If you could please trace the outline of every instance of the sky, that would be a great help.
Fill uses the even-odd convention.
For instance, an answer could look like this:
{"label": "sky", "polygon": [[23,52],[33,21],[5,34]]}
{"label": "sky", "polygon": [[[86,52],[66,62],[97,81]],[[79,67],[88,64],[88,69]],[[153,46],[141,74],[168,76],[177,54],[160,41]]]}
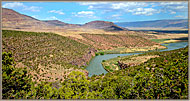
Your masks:
{"label": "sky", "polygon": [[2,2],[2,7],[12,9],[22,14],[28,15],[40,20],[58,20],[62,21],[66,23],[75,24],[83,24],[92,21],[97,20],[101,20],[115,22],[124,22],[145,21],[152,20],[173,19],[187,19],[188,17],[188,2],[83,2],[79,1],[81,2]]}

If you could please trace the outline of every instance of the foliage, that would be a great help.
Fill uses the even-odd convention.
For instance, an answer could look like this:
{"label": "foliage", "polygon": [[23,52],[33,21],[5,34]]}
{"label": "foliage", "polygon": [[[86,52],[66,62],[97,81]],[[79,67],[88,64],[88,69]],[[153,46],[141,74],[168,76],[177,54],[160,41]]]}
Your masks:
{"label": "foliage", "polygon": [[[88,60],[84,57],[89,51],[89,46],[86,45],[78,42],[67,37],[66,37],[51,33],[35,32],[14,31],[8,30],[3,30],[2,33],[2,38],[3,36],[2,43],[2,51],[15,53],[13,55],[15,62],[23,64],[26,67],[30,68],[30,69],[37,75],[33,77],[37,80],[41,78],[54,81],[56,79],[54,75],[56,75],[55,73],[62,75],[64,72],[64,75],[68,74],[68,70],[70,69],[77,70],[75,69],[85,70],[77,67],[79,67],[83,65],[85,65]],[[61,72],[56,72],[59,71]]]}
{"label": "foliage", "polygon": [[3,69],[2,67],[3,73],[3,98],[10,99],[188,99],[188,47],[180,49],[171,51],[146,53],[147,54],[155,54],[161,56],[159,57],[153,58],[144,63],[137,66],[127,68],[122,70],[114,71],[105,75],[98,76],[94,76],[86,78],[83,73],[76,71],[72,71],[65,79],[62,83],[56,82],[42,82],[38,83],[32,82],[29,75],[25,75],[27,74],[26,68],[15,68],[13,58],[11,53],[7,53],[3,52]]}
{"label": "foliage", "polygon": [[100,55],[104,55],[104,52],[100,52]]}
{"label": "foliage", "polygon": [[[3,43],[3,51],[7,51],[5,52],[12,51],[10,52],[14,53],[15,61],[24,63],[25,65],[32,68],[37,67],[37,69],[39,64],[45,66],[47,66],[53,64],[61,64],[63,68],[77,67],[74,65],[70,65],[71,61],[72,63],[74,59],[77,59],[88,53],[88,46],[71,39],[66,37],[51,33],[43,33],[18,31],[4,30],[2,35],[3,39],[2,41]],[[32,61],[32,63],[30,62],[28,61]]]}
{"label": "foliage", "polygon": [[95,53],[95,56],[98,56],[99,54],[100,53]]}
{"label": "foliage", "polygon": [[23,68],[14,68],[13,63],[14,65],[14,59],[13,61],[12,53],[8,52],[9,53],[3,52],[2,55],[2,77],[3,81],[2,79],[3,88],[2,93],[3,91],[3,98],[15,98],[19,99],[26,94],[26,92],[30,91],[31,83],[31,79],[29,75],[27,75],[27,71],[26,68],[22,69]]}

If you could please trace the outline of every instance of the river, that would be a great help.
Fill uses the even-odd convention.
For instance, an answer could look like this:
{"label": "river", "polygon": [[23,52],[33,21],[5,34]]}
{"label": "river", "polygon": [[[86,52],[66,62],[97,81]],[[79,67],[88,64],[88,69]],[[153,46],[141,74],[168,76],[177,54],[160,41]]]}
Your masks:
{"label": "river", "polygon": [[[101,60],[106,60],[120,56],[127,56],[137,54],[143,54],[141,53],[128,53],[124,54],[110,54],[95,56],[90,62],[86,69],[89,73],[88,76],[90,77],[95,74],[95,75],[99,75],[103,73],[106,74],[107,72],[103,67],[101,63],[103,61]],[[161,44],[167,47],[167,49],[161,50],[159,51],[168,51],[177,49],[186,47],[188,44],[188,42],[177,42],[179,43],[175,43]]]}

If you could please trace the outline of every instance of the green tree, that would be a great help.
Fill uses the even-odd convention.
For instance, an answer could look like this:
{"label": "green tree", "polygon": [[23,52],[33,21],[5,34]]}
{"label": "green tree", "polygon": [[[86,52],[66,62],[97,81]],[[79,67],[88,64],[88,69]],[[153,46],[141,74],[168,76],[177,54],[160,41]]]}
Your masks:
{"label": "green tree", "polygon": [[22,99],[25,94],[29,91],[30,91],[31,83],[32,79],[31,81],[31,76],[27,75],[27,70],[25,67],[24,69],[20,68],[15,68],[13,65],[15,64],[14,60],[12,56],[12,53],[8,52],[7,54],[7,52],[3,52],[2,55],[2,80],[3,88],[2,93],[3,91],[3,99]]}

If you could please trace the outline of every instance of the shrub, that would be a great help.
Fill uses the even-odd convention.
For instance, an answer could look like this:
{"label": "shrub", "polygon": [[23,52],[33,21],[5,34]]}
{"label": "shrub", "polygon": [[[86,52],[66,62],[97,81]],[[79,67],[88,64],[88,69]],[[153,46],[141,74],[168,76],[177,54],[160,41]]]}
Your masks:
{"label": "shrub", "polygon": [[99,54],[100,53],[95,53],[95,56],[98,56]]}
{"label": "shrub", "polygon": [[104,52],[100,52],[100,55],[104,55]]}
{"label": "shrub", "polygon": [[27,75],[27,70],[25,67],[24,69],[20,68],[16,68],[13,66],[15,62],[14,61],[13,56],[12,58],[12,53],[8,52],[7,54],[7,52],[3,52],[2,55],[2,77],[3,91],[2,89],[3,94],[1,95],[3,95],[3,99],[7,98],[10,99],[16,98],[18,99],[22,99],[26,93],[30,91],[30,88],[32,84],[31,76],[29,75]]}

